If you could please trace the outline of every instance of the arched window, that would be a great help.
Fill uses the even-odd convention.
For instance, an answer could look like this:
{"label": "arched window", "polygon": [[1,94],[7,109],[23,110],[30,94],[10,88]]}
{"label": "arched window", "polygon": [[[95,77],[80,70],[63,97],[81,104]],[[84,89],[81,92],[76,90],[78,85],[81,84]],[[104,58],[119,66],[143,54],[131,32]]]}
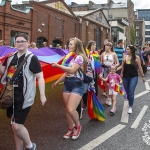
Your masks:
{"label": "arched window", "polygon": [[47,42],[48,40],[46,38],[42,37],[38,37],[37,39],[36,46],[39,48],[43,47],[43,42]]}

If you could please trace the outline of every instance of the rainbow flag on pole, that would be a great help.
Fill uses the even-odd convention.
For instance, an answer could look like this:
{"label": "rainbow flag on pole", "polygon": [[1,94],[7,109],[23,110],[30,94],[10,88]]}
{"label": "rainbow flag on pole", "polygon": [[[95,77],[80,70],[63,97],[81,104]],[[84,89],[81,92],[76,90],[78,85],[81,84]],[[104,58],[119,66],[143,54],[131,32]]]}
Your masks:
{"label": "rainbow flag on pole", "polygon": [[124,87],[118,84],[115,84],[114,90],[119,93],[126,99],[127,99],[127,95],[125,90]]}
{"label": "rainbow flag on pole", "polygon": [[97,97],[94,92],[92,88],[90,88],[90,90],[88,94],[88,114],[90,118],[94,118],[100,120],[101,121],[105,121],[105,116],[104,109],[102,105]]}

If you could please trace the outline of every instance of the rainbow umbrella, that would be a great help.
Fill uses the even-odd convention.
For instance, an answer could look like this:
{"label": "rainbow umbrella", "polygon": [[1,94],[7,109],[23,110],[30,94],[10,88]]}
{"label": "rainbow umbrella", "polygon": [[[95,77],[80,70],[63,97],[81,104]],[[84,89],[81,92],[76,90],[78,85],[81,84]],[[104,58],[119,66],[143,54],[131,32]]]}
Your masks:
{"label": "rainbow umbrella", "polygon": [[90,90],[88,94],[88,114],[90,118],[94,118],[100,120],[101,121],[105,121],[105,116],[104,109],[102,105],[99,100],[95,94],[93,89],[91,87]]}

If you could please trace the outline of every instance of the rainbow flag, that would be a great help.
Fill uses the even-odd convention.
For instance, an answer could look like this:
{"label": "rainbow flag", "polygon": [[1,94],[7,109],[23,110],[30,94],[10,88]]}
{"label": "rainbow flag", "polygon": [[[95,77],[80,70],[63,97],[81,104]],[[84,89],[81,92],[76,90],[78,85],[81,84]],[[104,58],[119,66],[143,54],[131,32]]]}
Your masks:
{"label": "rainbow flag", "polygon": [[99,52],[92,51],[94,52],[90,53],[90,52],[87,48],[86,51],[89,57],[91,54],[93,58],[94,59],[94,63],[95,73],[99,74],[100,72],[101,74],[102,68],[101,70],[100,57],[98,53]]}
{"label": "rainbow flag", "polygon": [[127,99],[127,95],[125,90],[124,87],[118,84],[115,84],[114,90],[119,93],[126,99]]}
{"label": "rainbow flag", "polygon": [[94,118],[100,120],[101,121],[105,121],[105,116],[104,109],[102,105],[97,97],[94,92],[92,88],[90,88],[90,90],[88,94],[88,114],[90,118]]}

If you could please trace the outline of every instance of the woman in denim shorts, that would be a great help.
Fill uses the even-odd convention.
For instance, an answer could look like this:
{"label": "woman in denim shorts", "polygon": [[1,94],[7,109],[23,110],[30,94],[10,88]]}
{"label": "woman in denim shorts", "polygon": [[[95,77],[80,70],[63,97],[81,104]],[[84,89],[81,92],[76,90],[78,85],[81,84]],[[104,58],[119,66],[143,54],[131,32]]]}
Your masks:
{"label": "woman in denim shorts", "polygon": [[79,121],[79,116],[76,110],[76,109],[80,102],[83,95],[84,89],[83,77],[83,73],[80,73],[79,75],[78,69],[80,68],[85,72],[86,70],[87,60],[85,52],[83,48],[82,42],[79,39],[75,38],[71,38],[69,44],[69,49],[70,53],[65,57],[62,63],[62,65],[56,64],[58,63],[53,63],[52,66],[55,67],[62,69],[62,70],[66,72],[52,85],[53,90],[60,82],[64,81],[63,94],[63,99],[65,104],[67,121],[68,125],[68,129],[67,133],[63,136],[63,138],[68,139],[71,137],[73,138],[71,139],[76,139],[79,137],[81,129],[82,128]]}

